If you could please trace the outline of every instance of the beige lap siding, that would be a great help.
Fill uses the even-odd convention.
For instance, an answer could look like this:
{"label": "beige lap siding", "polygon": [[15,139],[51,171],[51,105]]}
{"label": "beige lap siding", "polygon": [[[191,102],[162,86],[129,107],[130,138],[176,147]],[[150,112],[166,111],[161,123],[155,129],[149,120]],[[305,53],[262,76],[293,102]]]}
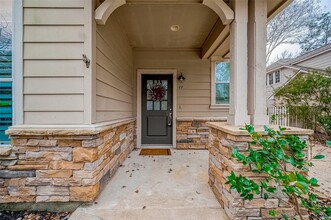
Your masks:
{"label": "beige lap siding", "polygon": [[24,124],[84,124],[84,77],[85,65],[81,60],[85,45],[84,21],[86,13],[85,1],[79,0],[61,0],[57,1],[45,0],[23,0],[23,34],[24,38],[23,53],[24,100],[23,98]]}
{"label": "beige lap siding", "polygon": [[177,117],[223,117],[228,115],[228,110],[210,110],[211,98],[211,65],[209,60],[202,60],[200,57],[200,52],[197,50],[170,51],[164,50],[155,51],[147,50],[134,50],[134,69],[177,69],[178,75],[182,72],[186,79],[183,83],[178,82],[177,87],[173,89],[177,94]]}
{"label": "beige lap siding", "polygon": [[104,26],[100,25],[97,26],[96,41],[96,60],[97,64],[96,69],[97,76],[96,85],[96,122],[101,122],[132,117],[133,113],[133,109],[132,105],[133,101],[133,93],[132,89],[133,85],[133,66],[132,50],[127,37],[124,31],[118,22],[115,15],[112,15]]}

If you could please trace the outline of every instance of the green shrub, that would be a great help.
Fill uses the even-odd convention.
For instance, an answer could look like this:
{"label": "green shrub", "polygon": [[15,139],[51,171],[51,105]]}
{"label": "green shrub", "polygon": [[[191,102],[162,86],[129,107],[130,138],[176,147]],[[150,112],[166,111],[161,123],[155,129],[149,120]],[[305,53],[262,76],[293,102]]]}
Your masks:
{"label": "green shrub", "polygon": [[325,73],[316,72],[312,72],[307,74],[301,74],[297,76],[285,86],[276,91],[275,95],[285,101],[291,115],[295,115],[299,120],[303,120],[308,127],[314,129],[316,132],[318,126],[322,126],[327,133],[327,134],[331,134],[331,74],[331,69],[327,69]]}
{"label": "green shrub", "polygon": [[[261,146],[258,150],[249,149],[247,156],[239,152],[234,147],[232,154],[235,159],[245,165],[249,165],[253,168],[252,172],[263,173],[269,175],[265,180],[257,183],[250,179],[241,175],[237,175],[232,171],[228,178],[226,184],[230,184],[232,189],[236,190],[244,200],[252,200],[254,195],[261,193],[261,188],[265,190],[263,198],[268,199],[269,193],[273,193],[279,188],[286,194],[294,205],[295,210],[302,220],[303,218],[299,207],[302,206],[309,211],[320,218],[329,219],[331,215],[331,207],[321,204],[318,200],[312,189],[319,186],[317,178],[308,178],[305,174],[313,164],[311,160],[307,160],[306,154],[308,147],[306,141],[301,141],[298,136],[290,135],[283,135],[284,128],[280,127],[278,132],[265,126],[266,137],[259,133],[255,132],[254,127],[250,125],[246,125],[244,130],[249,133],[253,140],[250,144]],[[272,209],[269,213],[270,217],[275,217],[277,213]],[[312,159],[323,159],[324,155],[317,155]],[[289,171],[285,168],[289,165],[293,165],[293,171]],[[271,185],[271,181],[277,183],[278,187]],[[288,219],[288,215],[282,214],[284,219]],[[330,145],[331,142],[326,143]]]}

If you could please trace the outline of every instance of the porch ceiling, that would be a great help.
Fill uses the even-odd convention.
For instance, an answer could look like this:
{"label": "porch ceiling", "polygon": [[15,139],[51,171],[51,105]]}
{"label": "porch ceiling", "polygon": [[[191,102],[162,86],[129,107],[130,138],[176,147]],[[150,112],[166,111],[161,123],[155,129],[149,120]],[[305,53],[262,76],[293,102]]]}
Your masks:
{"label": "porch ceiling", "polygon": [[[113,15],[121,22],[128,37],[132,47],[137,48],[157,49],[161,48],[180,49],[200,49],[214,26],[218,19],[217,14],[207,7],[201,4],[126,4],[115,11]],[[180,25],[180,30],[176,32],[171,31],[170,28],[173,25]]]}
{"label": "porch ceiling", "polygon": [[[201,58],[210,58],[211,56],[227,58],[229,57],[230,40],[229,35],[229,27],[223,25],[216,13],[206,6],[202,5],[202,0],[126,0],[127,3],[116,10],[112,15],[112,19],[117,19],[122,25],[129,39],[130,43],[133,48],[150,49],[201,49]],[[271,19],[294,0],[267,0],[268,21]],[[180,30],[176,32],[171,31],[170,28],[173,25],[180,25]],[[230,0],[224,0],[228,5]]]}

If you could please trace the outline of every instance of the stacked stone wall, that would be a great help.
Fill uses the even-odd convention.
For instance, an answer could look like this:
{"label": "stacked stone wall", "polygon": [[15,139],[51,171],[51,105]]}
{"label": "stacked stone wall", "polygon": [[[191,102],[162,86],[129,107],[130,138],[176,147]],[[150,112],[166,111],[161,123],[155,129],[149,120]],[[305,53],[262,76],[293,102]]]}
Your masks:
{"label": "stacked stone wall", "polygon": [[[231,171],[254,180],[257,182],[266,178],[265,174],[260,174],[250,171],[252,170],[249,165],[245,166],[232,157],[232,149],[235,148],[241,153],[246,154],[249,148],[256,148],[256,146],[251,146],[250,144],[251,138],[247,135],[235,135],[228,132],[213,128],[211,128],[209,151],[210,152],[209,163],[209,183],[216,197],[230,219],[246,220],[265,219],[272,219],[268,212],[273,209],[276,210],[279,220],[281,217],[282,212],[291,218],[295,216],[294,208],[285,194],[280,189],[275,193],[269,193],[269,198],[265,200],[263,196],[266,192],[262,190],[260,195],[255,195],[253,200],[249,201],[244,201],[237,192],[238,191],[230,189],[230,185],[224,183],[227,181],[226,177],[230,175]],[[308,140],[309,136],[307,135],[301,135],[302,140]],[[305,219],[308,219],[308,213],[305,213]],[[292,168],[288,167],[289,171]]]}
{"label": "stacked stone wall", "polygon": [[[202,120],[196,120],[192,119],[194,120],[179,120],[177,121],[176,134],[177,149],[208,149],[209,142],[209,138],[210,130],[207,124],[210,121]],[[211,120],[214,121],[216,120]]]}
{"label": "stacked stone wall", "polygon": [[67,131],[41,130],[17,130],[9,131],[12,140],[11,147],[0,148],[0,203],[33,202],[64,202],[73,201],[86,202],[93,201],[98,195],[105,184],[110,178],[136,145],[135,136],[135,120],[130,120],[99,129],[88,129],[82,130],[78,128],[74,130]]}

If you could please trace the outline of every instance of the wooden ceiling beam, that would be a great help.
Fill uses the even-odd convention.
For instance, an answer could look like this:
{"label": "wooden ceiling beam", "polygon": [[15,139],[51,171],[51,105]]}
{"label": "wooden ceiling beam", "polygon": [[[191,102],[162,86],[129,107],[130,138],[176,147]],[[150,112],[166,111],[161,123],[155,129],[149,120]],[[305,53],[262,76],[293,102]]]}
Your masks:
{"label": "wooden ceiling beam", "polygon": [[232,9],[222,0],[203,0],[203,4],[209,7],[210,8],[219,16],[220,20],[218,20],[210,34],[204,43],[201,50],[201,58],[204,59],[209,59],[222,44],[228,44],[229,34],[229,25],[234,19],[234,13]]}
{"label": "wooden ceiling beam", "polygon": [[226,40],[229,36],[229,25],[224,26],[221,20],[218,20],[215,25],[208,37],[204,43],[201,50],[201,58],[204,59],[209,59],[221,45],[227,42]]}

